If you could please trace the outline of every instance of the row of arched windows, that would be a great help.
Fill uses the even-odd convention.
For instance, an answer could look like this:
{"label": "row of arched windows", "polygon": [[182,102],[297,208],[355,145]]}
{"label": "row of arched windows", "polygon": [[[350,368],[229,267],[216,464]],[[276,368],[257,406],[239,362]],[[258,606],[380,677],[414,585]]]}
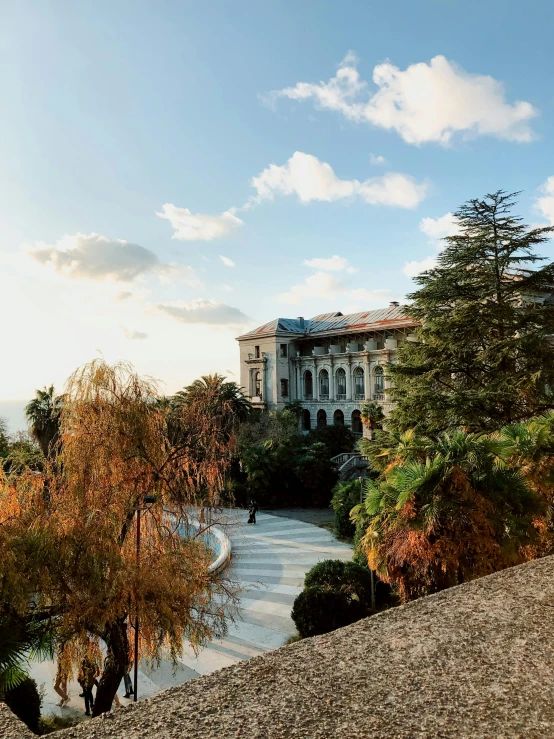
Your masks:
{"label": "row of arched windows", "polygon": [[[351,427],[353,432],[358,433],[362,433],[362,429],[361,412],[358,410],[354,410],[351,415]],[[303,409],[301,415],[301,423],[302,429],[308,431],[311,427],[311,415],[308,409]],[[318,428],[327,426],[327,413],[324,409],[320,409],[317,413],[316,423]],[[333,415],[333,425],[344,425],[345,420],[343,411],[339,409],[336,409]]]}
{"label": "row of arched windows", "polygon": [[[356,399],[364,399],[365,395],[364,382],[364,369],[361,367],[356,367],[353,372],[353,394]],[[338,401],[346,399],[346,371],[340,367],[335,371],[335,397]],[[319,399],[329,399],[329,394],[330,382],[328,370],[322,369],[319,373],[318,379],[319,383]],[[373,394],[379,396],[384,392],[384,371],[382,366],[376,366],[373,372]],[[313,376],[311,370],[306,370],[303,377],[303,383],[304,399],[310,399],[313,397]]]}

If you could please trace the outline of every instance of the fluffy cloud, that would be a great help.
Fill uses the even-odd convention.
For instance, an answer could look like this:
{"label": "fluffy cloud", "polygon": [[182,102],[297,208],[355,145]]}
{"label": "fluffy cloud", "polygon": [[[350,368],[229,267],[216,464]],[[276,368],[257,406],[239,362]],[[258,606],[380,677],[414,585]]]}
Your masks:
{"label": "fluffy cloud", "polygon": [[326,271],[342,271],[344,270],[350,273],[354,273],[356,270],[350,266],[349,261],[345,258],[335,255],[329,258],[314,258],[310,260],[304,260],[303,265],[316,269]]}
{"label": "fluffy cloud", "polygon": [[391,291],[387,289],[382,289],[368,290],[364,288],[360,288],[351,291],[349,295],[352,299],[360,301],[365,305],[370,304],[377,303],[383,306],[392,299],[391,296]]}
{"label": "fluffy cloud", "polygon": [[462,132],[468,135],[492,135],[502,139],[526,143],[534,137],[528,121],[538,114],[531,104],[525,101],[507,102],[503,85],[492,77],[468,73],[457,64],[440,55],[433,57],[429,63],[416,63],[403,70],[386,61],[373,69],[373,81],[378,89],[372,94],[358,72],[354,55],[348,54],[340,65],[336,75],[327,82],[312,83],[300,82],[294,86],[271,92],[265,99],[272,104],[280,96],[299,101],[313,100],[317,107],[337,111],[349,120],[369,123],[382,128],[396,131],[407,143],[418,144],[434,141],[447,146],[455,133]]}
{"label": "fluffy cloud", "polygon": [[535,206],[542,216],[549,221],[551,225],[554,225],[554,176],[550,176],[540,188],[541,195],[537,200]]}
{"label": "fluffy cloud", "polygon": [[406,208],[414,208],[425,198],[427,185],[420,183],[410,176],[402,173],[388,173],[383,176],[360,181],[356,179],[344,180],[337,177],[331,166],[312,155],[297,151],[285,164],[280,166],[272,164],[261,172],[258,176],[253,178],[252,184],[258,193],[253,202],[258,203],[264,200],[272,200],[277,195],[286,195],[295,194],[301,202],[320,201],[330,202],[351,197],[357,197],[367,204],[394,206]]}
{"label": "fluffy cloud", "polygon": [[236,208],[232,208],[219,215],[199,214],[192,214],[188,208],[181,208],[169,203],[163,205],[162,211],[155,214],[161,218],[169,221],[174,229],[173,239],[184,240],[202,240],[207,241],[227,235],[235,229],[243,225],[243,221],[235,215]]}
{"label": "fluffy cloud", "polygon": [[302,284],[293,285],[288,292],[277,295],[277,301],[286,304],[297,304],[309,298],[318,297],[324,297],[332,300],[339,293],[344,292],[347,288],[343,282],[327,272],[319,271],[312,275],[308,276]]}
{"label": "fluffy cloud", "polygon": [[[460,229],[458,222],[452,213],[449,212],[444,215],[436,218],[426,217],[421,220],[418,229],[429,237],[438,252],[444,248],[444,244],[441,240],[448,236],[459,235]],[[423,272],[434,268],[437,264],[437,256],[431,255],[420,261],[411,261],[404,264],[403,273],[409,277],[414,277]]]}
{"label": "fluffy cloud", "polygon": [[213,300],[198,299],[190,302],[181,301],[165,304],[157,304],[156,307],[161,311],[181,322],[189,324],[204,324],[224,326],[241,326],[250,323],[250,319],[238,308]]}
{"label": "fluffy cloud", "polygon": [[234,261],[229,258],[222,255],[220,255],[220,258],[224,265],[228,267],[232,268],[236,266]]}
{"label": "fluffy cloud", "polygon": [[110,239],[95,233],[88,235],[78,233],[74,236],[66,236],[54,245],[48,245],[43,242],[38,242],[28,250],[29,256],[40,264],[53,268],[55,272],[71,279],[82,279],[98,281],[109,280],[116,282],[131,282],[144,275],[155,274],[163,280],[179,280],[191,285],[198,285],[199,282],[193,269],[189,266],[164,263],[150,249],[121,240]]}
{"label": "fluffy cloud", "polygon": [[372,165],[379,166],[383,166],[388,164],[388,162],[383,156],[379,155],[375,155],[372,153],[370,153],[370,164]]}
{"label": "fluffy cloud", "polygon": [[122,327],[125,337],[128,340],[134,341],[135,340],[144,340],[148,338],[148,334],[143,332],[130,330],[124,327]]}

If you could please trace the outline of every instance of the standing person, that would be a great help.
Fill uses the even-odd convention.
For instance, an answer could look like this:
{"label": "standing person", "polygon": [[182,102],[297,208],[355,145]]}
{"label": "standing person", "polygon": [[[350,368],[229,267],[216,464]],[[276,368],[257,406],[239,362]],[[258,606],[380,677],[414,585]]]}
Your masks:
{"label": "standing person", "polygon": [[85,715],[90,716],[94,705],[94,699],[92,691],[93,686],[98,684],[97,677],[99,671],[97,666],[87,658],[82,660],[82,662],[77,679],[83,691],[80,695],[84,698],[85,704]]}
{"label": "standing person", "polygon": [[66,706],[70,699],[67,692],[68,674],[68,667],[65,658],[65,647],[62,643],[58,648],[57,664],[57,668],[54,687],[55,692],[59,695],[61,699],[57,705],[61,707]]}
{"label": "standing person", "polygon": [[130,675],[133,667],[133,662],[129,661],[123,678],[124,682],[125,692],[124,698],[131,698],[133,695],[133,687]]}
{"label": "standing person", "polygon": [[255,500],[253,499],[252,499],[250,504],[249,511],[250,517],[249,515],[248,523],[251,524],[256,524],[256,514],[258,510],[258,506]]}

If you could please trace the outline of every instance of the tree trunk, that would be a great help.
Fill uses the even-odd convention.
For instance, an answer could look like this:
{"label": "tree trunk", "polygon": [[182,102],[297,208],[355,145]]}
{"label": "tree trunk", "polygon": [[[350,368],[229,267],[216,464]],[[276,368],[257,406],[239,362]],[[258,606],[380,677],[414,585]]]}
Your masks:
{"label": "tree trunk", "polygon": [[97,716],[110,710],[112,706],[113,700],[124,674],[129,661],[129,646],[126,623],[123,619],[119,619],[107,625],[103,637],[106,643],[107,651],[107,656],[96,694],[93,711],[93,716]]}

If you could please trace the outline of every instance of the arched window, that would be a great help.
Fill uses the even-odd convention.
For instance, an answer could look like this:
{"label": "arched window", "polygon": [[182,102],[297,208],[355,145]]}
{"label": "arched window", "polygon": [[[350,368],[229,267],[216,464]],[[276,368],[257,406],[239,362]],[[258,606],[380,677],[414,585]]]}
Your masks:
{"label": "arched window", "polygon": [[334,425],[344,425],[344,416],[343,412],[339,409],[338,409],[334,412],[333,419]]}
{"label": "arched window", "polygon": [[319,395],[320,399],[329,399],[329,374],[327,370],[324,369],[319,372]]}
{"label": "arched window", "polygon": [[354,400],[365,400],[364,387],[364,370],[360,367],[356,367],[353,372],[354,386]]}
{"label": "arched window", "polygon": [[336,400],[346,400],[346,371],[342,368],[338,368],[335,375],[336,381]]}
{"label": "arched window", "polygon": [[361,412],[358,410],[353,410],[351,418],[351,427],[353,432],[361,434],[363,430],[361,418]]}
{"label": "arched window", "polygon": [[261,374],[260,370],[255,372],[254,383],[254,395],[261,398],[262,396],[262,381]]}
{"label": "arched window", "polygon": [[304,399],[312,399],[313,395],[313,383],[312,372],[309,370],[307,370],[304,375]]}
{"label": "arched window", "polygon": [[325,410],[324,409],[320,409],[317,414],[317,426],[318,428],[325,427],[327,424],[327,415]]}
{"label": "arched window", "polygon": [[301,424],[302,430],[309,431],[311,427],[311,422],[310,413],[307,409],[303,409],[301,413]]}
{"label": "arched window", "polygon": [[373,400],[384,400],[384,369],[380,366],[376,366],[374,372],[374,387]]}

